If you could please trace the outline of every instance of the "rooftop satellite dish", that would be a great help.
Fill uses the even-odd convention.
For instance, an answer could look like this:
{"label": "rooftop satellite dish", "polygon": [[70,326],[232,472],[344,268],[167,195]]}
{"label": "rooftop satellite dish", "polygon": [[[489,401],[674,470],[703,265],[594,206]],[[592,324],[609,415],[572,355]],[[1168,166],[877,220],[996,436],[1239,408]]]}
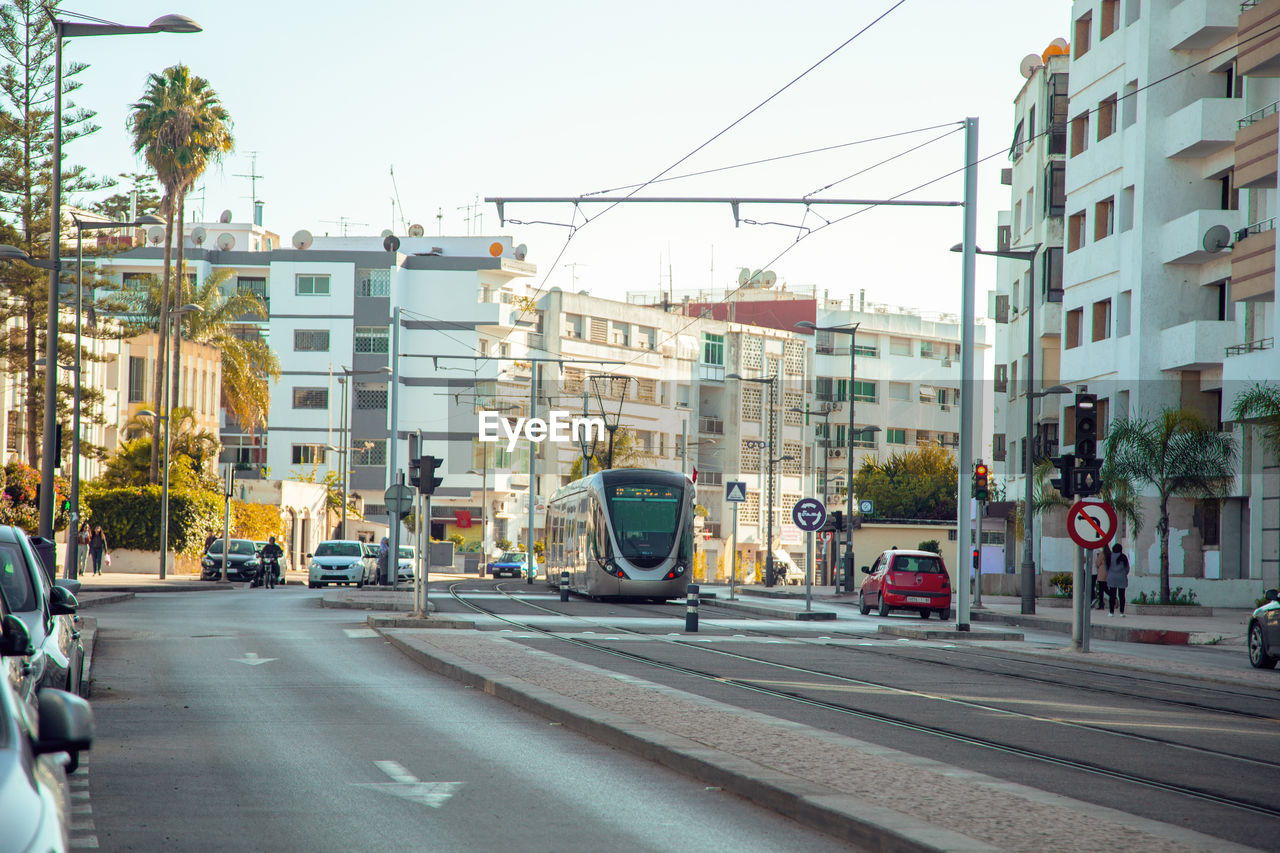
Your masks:
{"label": "rooftop satellite dish", "polygon": [[770,270],[766,270],[762,275],[762,286],[765,288],[770,288],[776,283],[777,277],[775,273]]}
{"label": "rooftop satellite dish", "polygon": [[164,239],[164,227],[157,225],[150,227],[147,232],[147,237],[149,242],[154,245],[159,245]]}
{"label": "rooftop satellite dish", "polygon": [[1019,70],[1022,76],[1029,79],[1036,70],[1044,66],[1041,56],[1037,54],[1027,54],[1021,61]]}
{"label": "rooftop satellite dish", "polygon": [[582,295],[587,296],[591,295],[589,290],[582,290],[578,291],[579,295]]}
{"label": "rooftop satellite dish", "polygon": [[307,250],[313,243],[313,236],[307,229],[301,229],[294,234],[292,240],[293,247],[298,250]]}
{"label": "rooftop satellite dish", "polygon": [[229,251],[234,248],[236,242],[233,235],[223,232],[217,239],[218,248],[223,251]]}
{"label": "rooftop satellite dish", "polygon": [[411,237],[423,237],[425,234],[425,228],[420,224],[414,224],[409,227],[408,234]]}
{"label": "rooftop satellite dish", "polygon": [[1202,243],[1203,247],[1206,252],[1215,253],[1231,245],[1232,234],[1230,230],[1227,226],[1219,224],[1212,227],[1205,233]]}
{"label": "rooftop satellite dish", "polygon": [[746,286],[751,276],[749,269],[741,267],[737,280],[740,287]]}
{"label": "rooftop satellite dish", "polygon": [[227,209],[227,210],[222,211],[219,217],[219,222],[224,224],[231,223],[232,219],[232,214],[231,210]]}
{"label": "rooftop satellite dish", "polygon": [[192,229],[190,236],[194,245],[198,246],[202,246],[207,236],[207,230],[201,226],[197,226]]}
{"label": "rooftop satellite dish", "polygon": [[1051,41],[1050,45],[1064,50],[1068,48],[1069,42],[1065,38],[1059,37]]}
{"label": "rooftop satellite dish", "polygon": [[386,238],[394,235],[393,231],[389,229],[385,229],[381,232],[380,237]]}
{"label": "rooftop satellite dish", "polygon": [[527,255],[527,245],[522,243],[517,246],[514,250],[514,255],[517,260],[524,261]]}
{"label": "rooftop satellite dish", "polygon": [[400,246],[400,239],[390,232],[386,232],[384,235],[383,246],[384,250],[390,252],[397,252]]}

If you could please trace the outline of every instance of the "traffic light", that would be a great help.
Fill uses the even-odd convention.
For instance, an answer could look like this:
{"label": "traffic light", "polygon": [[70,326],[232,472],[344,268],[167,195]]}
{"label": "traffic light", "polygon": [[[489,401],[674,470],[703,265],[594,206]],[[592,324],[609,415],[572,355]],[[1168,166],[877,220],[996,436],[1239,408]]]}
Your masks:
{"label": "traffic light", "polygon": [[835,531],[844,531],[844,512],[837,510],[830,513],[829,522],[831,529]]}
{"label": "traffic light", "polygon": [[442,477],[435,476],[435,472],[444,466],[444,460],[438,457],[430,456],[422,456],[417,460],[420,464],[420,480],[418,484],[420,492],[425,495],[432,495],[442,483]]}
{"label": "traffic light", "polygon": [[1097,458],[1097,394],[1080,393],[1075,395],[1075,457],[1083,462],[1091,461]]}
{"label": "traffic light", "polygon": [[990,497],[989,488],[989,468],[984,464],[980,462],[975,465],[973,481],[973,497],[980,502],[988,502]]}
{"label": "traffic light", "polygon": [[63,424],[57,423],[55,430],[54,452],[55,466],[61,467],[61,461],[63,457]]}
{"label": "traffic light", "polygon": [[1086,497],[1098,494],[1101,490],[1100,474],[1101,462],[1095,459],[1081,462],[1072,470],[1072,489],[1077,497]]}
{"label": "traffic light", "polygon": [[979,548],[974,548],[972,552],[972,562],[973,568],[978,569],[980,568],[980,552]]}
{"label": "traffic light", "polygon": [[1076,458],[1074,454],[1064,454],[1060,456],[1051,458],[1052,465],[1059,470],[1061,477],[1050,480],[1050,485],[1055,489],[1065,498],[1070,499],[1074,497],[1075,480],[1074,475]]}
{"label": "traffic light", "polygon": [[409,485],[421,491],[421,457],[411,456],[408,461],[408,468],[407,479]]}

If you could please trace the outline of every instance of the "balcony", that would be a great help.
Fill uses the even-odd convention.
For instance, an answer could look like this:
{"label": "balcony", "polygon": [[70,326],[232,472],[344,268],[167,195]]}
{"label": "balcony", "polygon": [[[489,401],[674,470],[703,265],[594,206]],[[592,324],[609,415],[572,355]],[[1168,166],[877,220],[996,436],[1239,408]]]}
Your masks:
{"label": "balcony", "polygon": [[1237,72],[1243,75],[1265,77],[1280,76],[1280,0],[1259,0],[1241,3],[1237,26],[1238,55]]}
{"label": "balcony", "polygon": [[1277,145],[1278,123],[1277,105],[1273,104],[1240,120],[1235,139],[1235,169],[1234,178],[1236,187],[1240,189],[1273,188],[1277,187]]}
{"label": "balcony", "polygon": [[1203,158],[1231,147],[1236,143],[1236,126],[1241,110],[1241,103],[1238,99],[1226,98],[1202,98],[1177,111],[1167,121],[1163,132],[1165,156],[1171,158]]}
{"label": "balcony", "polygon": [[1237,340],[1238,333],[1237,324],[1233,321],[1202,320],[1189,322],[1162,330],[1161,335],[1161,353],[1160,368],[1167,371],[1182,370],[1203,370],[1221,365],[1225,355],[1226,348]]}
{"label": "balcony", "polygon": [[699,418],[699,430],[703,433],[715,435],[723,435],[724,431],[724,422],[720,418],[703,416]]}
{"label": "balcony", "polygon": [[1223,3],[1216,0],[1183,0],[1167,12],[1168,18],[1165,26],[1172,39],[1171,50],[1202,50],[1216,45],[1224,39],[1234,35],[1240,22],[1239,7],[1234,3]]}
{"label": "balcony", "polygon": [[1263,230],[1261,224],[1250,227],[1243,236],[1238,235],[1231,253],[1231,272],[1230,295],[1236,301],[1255,299],[1273,299],[1275,291],[1275,231],[1273,225]]}
{"label": "balcony", "polygon": [[1168,264],[1202,264],[1214,259],[1217,253],[1208,252],[1203,248],[1204,235],[1214,225],[1224,225],[1233,231],[1239,228],[1241,215],[1239,211],[1211,209],[1193,211],[1165,224],[1161,233],[1160,246],[1161,262]]}

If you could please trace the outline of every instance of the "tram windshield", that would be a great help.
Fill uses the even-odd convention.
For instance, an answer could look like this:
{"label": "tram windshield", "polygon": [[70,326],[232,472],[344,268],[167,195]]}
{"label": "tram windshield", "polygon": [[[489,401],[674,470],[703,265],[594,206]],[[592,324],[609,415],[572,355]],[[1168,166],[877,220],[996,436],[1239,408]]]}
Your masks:
{"label": "tram windshield", "polygon": [[646,484],[618,484],[607,489],[607,501],[616,539],[622,556],[640,568],[654,567],[670,556],[680,531],[678,527],[682,508],[683,487]]}

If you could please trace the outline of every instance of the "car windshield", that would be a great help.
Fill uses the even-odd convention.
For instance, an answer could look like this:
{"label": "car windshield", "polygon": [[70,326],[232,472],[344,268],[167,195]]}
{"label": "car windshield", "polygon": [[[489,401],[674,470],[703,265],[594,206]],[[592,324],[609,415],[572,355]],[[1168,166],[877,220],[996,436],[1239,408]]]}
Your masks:
{"label": "car windshield", "polygon": [[504,552],[499,561],[500,562],[504,562],[523,563],[525,560],[525,556],[524,552]]}
{"label": "car windshield", "polygon": [[360,543],[354,542],[323,542],[315,548],[314,557],[348,556],[353,557],[358,557],[362,556],[361,547]]}
{"label": "car windshield", "polygon": [[607,499],[615,534],[622,556],[642,567],[653,567],[670,555],[677,538],[684,487],[637,483],[615,485],[608,490]]}
{"label": "car windshield", "polygon": [[378,546],[371,544],[362,544],[363,555],[367,557],[370,556],[377,556],[378,552]]}
{"label": "car windshield", "polygon": [[35,593],[22,551],[16,543],[0,543],[0,589],[10,612],[25,612],[37,609],[38,604]]}
{"label": "car windshield", "polygon": [[942,574],[946,572],[937,556],[920,556],[896,554],[891,565],[891,571],[897,571]]}
{"label": "car windshield", "polygon": [[[229,554],[234,555],[252,555],[256,553],[255,545],[252,541],[246,540],[230,540]],[[223,540],[218,539],[211,543],[208,554],[218,555],[222,554]]]}
{"label": "car windshield", "polygon": [[403,559],[412,559],[414,556],[414,552],[413,547],[403,546],[398,548],[399,557]]}

